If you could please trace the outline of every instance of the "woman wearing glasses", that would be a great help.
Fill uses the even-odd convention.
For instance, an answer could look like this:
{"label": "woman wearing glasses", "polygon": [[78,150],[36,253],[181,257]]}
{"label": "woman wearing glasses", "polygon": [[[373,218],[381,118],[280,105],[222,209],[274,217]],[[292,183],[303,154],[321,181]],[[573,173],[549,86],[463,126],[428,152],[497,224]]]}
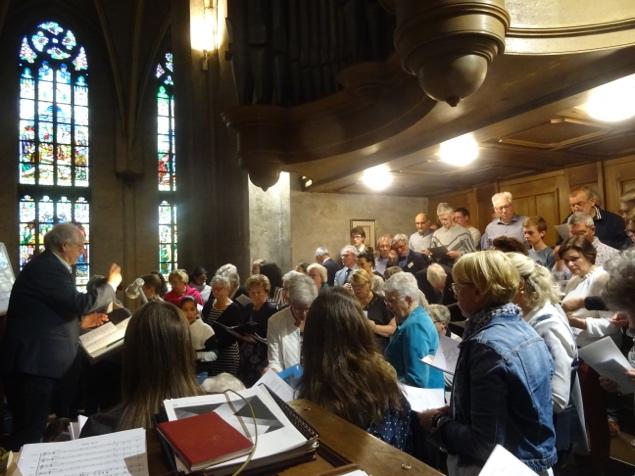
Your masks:
{"label": "woman wearing glasses", "polygon": [[492,250],[465,255],[458,260],[453,269],[454,286],[459,306],[464,316],[468,318],[457,364],[450,407],[427,411],[420,414],[420,422],[448,452],[448,469],[450,475],[477,475],[496,445],[502,445],[539,475],[551,474],[551,468],[557,461],[552,414],[551,389],[552,360],[545,344],[532,327],[523,320],[520,309],[511,303],[519,287],[520,279],[518,271],[502,252]]}

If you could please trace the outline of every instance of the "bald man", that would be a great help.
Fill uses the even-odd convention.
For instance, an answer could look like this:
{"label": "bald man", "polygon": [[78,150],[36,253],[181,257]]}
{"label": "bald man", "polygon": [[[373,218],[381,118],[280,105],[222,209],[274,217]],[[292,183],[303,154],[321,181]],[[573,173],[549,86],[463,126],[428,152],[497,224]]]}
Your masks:
{"label": "bald man", "polygon": [[410,235],[408,244],[410,250],[419,253],[430,248],[433,231],[431,228],[432,223],[425,212],[421,212],[415,216],[415,226],[417,231]]}

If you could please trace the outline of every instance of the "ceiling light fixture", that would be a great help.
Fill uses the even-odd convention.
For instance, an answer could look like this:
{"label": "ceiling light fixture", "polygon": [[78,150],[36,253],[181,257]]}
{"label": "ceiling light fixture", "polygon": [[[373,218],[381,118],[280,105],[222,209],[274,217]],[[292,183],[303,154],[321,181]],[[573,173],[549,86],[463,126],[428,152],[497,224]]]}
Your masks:
{"label": "ceiling light fixture", "polygon": [[365,170],[362,174],[361,180],[367,187],[375,191],[382,191],[389,187],[393,180],[393,176],[390,170],[387,166],[382,164]]}
{"label": "ceiling light fixture", "polygon": [[447,164],[458,167],[465,166],[473,162],[479,156],[479,147],[473,133],[468,133],[443,142],[440,144],[439,155],[441,161]]}
{"label": "ceiling light fixture", "polygon": [[583,108],[592,118],[605,122],[616,122],[625,120],[635,116],[635,73],[600,86],[594,89],[590,92],[589,97]]}

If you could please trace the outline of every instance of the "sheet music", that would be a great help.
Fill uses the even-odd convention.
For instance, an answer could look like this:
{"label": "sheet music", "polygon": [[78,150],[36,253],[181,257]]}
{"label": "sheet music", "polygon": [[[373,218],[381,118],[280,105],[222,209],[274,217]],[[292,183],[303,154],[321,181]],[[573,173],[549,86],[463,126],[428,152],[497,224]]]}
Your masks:
{"label": "sheet music", "polygon": [[619,386],[622,393],[631,393],[635,391],[635,384],[625,375],[626,371],[633,368],[621,352],[611,337],[607,336],[597,341],[583,347],[579,351],[579,356],[600,375],[616,382]]}
{"label": "sheet music", "polygon": [[445,398],[444,389],[440,388],[432,389],[414,387],[403,384],[401,384],[401,388],[402,392],[410,404],[412,411],[420,412],[432,409],[440,408],[445,406]]}
{"label": "sheet music", "polygon": [[23,476],[145,476],[149,475],[146,448],[146,438],[144,429],[141,428],[64,442],[32,444],[23,446],[18,464],[18,468]]}
{"label": "sheet music", "polygon": [[80,337],[80,341],[82,345],[91,356],[95,357],[102,354],[109,347],[124,339],[125,334],[130,318],[128,318],[115,325],[109,321],[101,326],[94,329]]}
{"label": "sheet music", "polygon": [[264,384],[281,399],[285,402],[288,402],[296,398],[296,391],[281,378],[277,373],[270,369],[251,387],[253,387]]}
{"label": "sheet music", "polygon": [[508,476],[512,475],[517,476],[536,476],[538,475],[506,449],[500,445],[496,445],[496,446],[478,476]]}
{"label": "sheet music", "polygon": [[426,356],[421,359],[423,362],[447,373],[454,375],[460,351],[459,346],[459,342],[446,336],[440,336],[439,341],[439,346],[437,352],[434,356]]}

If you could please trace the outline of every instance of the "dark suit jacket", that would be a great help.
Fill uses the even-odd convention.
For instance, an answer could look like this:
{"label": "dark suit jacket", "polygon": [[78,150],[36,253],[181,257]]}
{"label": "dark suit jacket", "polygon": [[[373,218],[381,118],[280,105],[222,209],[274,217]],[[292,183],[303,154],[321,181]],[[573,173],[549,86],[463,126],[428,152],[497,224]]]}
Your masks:
{"label": "dark suit jacket", "polygon": [[[404,265],[402,267],[403,271],[409,272],[415,274],[420,271],[426,268],[429,262],[429,260],[426,256],[416,252],[410,250]],[[401,262],[401,258],[399,261]]]}
{"label": "dark suit jacket", "polygon": [[336,262],[332,258],[328,257],[328,258],[324,260],[322,264],[327,270],[327,275],[328,277],[327,282],[329,286],[334,287],[334,282],[335,274],[340,268]]}
{"label": "dark suit jacket", "polygon": [[79,343],[79,317],[88,312],[91,308],[106,304],[116,296],[113,290],[108,283],[90,293],[78,293],[71,274],[52,252],[46,251],[31,260],[19,274],[12,289],[7,316],[7,326],[2,348],[2,370],[3,374],[22,373],[53,378],[61,378],[70,367],[76,356]]}

